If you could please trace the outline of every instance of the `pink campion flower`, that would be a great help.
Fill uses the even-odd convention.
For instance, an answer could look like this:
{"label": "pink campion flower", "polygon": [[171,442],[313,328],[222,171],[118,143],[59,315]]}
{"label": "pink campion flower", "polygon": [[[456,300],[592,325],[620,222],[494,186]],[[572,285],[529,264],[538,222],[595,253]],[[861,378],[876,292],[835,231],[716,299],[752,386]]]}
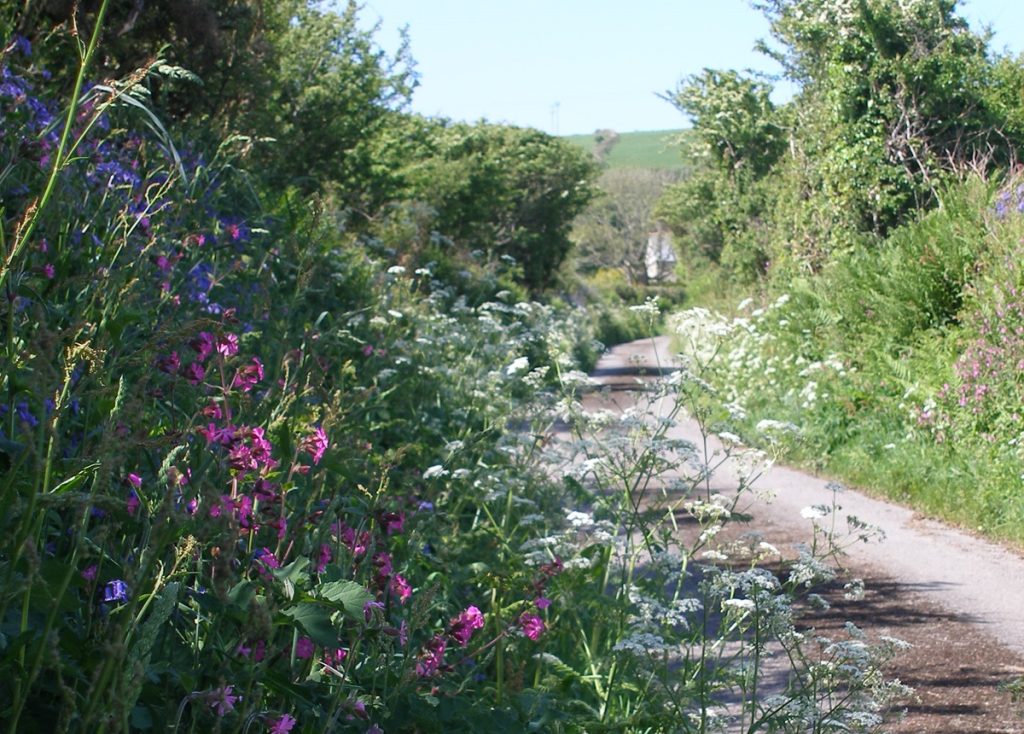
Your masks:
{"label": "pink campion flower", "polygon": [[213,334],[204,331],[200,333],[189,343],[191,347],[197,354],[196,360],[203,363],[212,353],[216,344],[216,339]]}
{"label": "pink campion flower", "polygon": [[265,430],[260,427],[248,427],[244,426],[237,429],[232,439],[228,454],[229,464],[232,468],[242,472],[257,472],[264,473],[273,469],[278,466],[278,462],[272,458],[272,445],[265,439]]}
{"label": "pink campion flower", "polygon": [[362,348],[362,354],[366,357],[373,355],[374,351],[373,345],[369,344],[365,344]]}
{"label": "pink campion flower", "polygon": [[96,579],[98,571],[98,567],[96,564],[92,564],[79,573],[83,579],[87,581],[93,581]]}
{"label": "pink campion flower", "polygon": [[485,623],[484,617],[480,610],[475,606],[471,605],[450,622],[449,634],[453,640],[463,647],[467,645],[472,636],[474,631],[483,627]]}
{"label": "pink campion flower", "polygon": [[336,523],[332,525],[332,532],[357,558],[365,554],[370,542],[370,535],[368,531],[363,531],[357,534],[354,529],[342,523]]}
{"label": "pink campion flower", "polygon": [[132,487],[136,489],[140,489],[142,484],[142,478],[137,474],[133,473],[129,473],[126,477],[125,481]]}
{"label": "pink campion flower", "polygon": [[130,489],[126,503],[126,510],[130,516],[134,516],[140,506],[140,500],[138,495],[134,489]]}
{"label": "pink campion flower", "polygon": [[373,562],[376,569],[376,574],[379,580],[387,579],[393,572],[393,567],[390,555],[386,552],[380,552],[373,556]]}
{"label": "pink campion flower", "polygon": [[546,629],[544,622],[539,616],[524,612],[519,618],[518,623],[525,635],[530,639],[534,641],[538,640],[541,635]]}
{"label": "pink campion flower", "polygon": [[429,677],[434,675],[443,663],[443,658],[447,643],[440,635],[436,635],[427,642],[416,664],[416,672],[421,677]]}
{"label": "pink campion flower", "polygon": [[295,654],[298,659],[308,659],[312,657],[315,650],[315,646],[312,640],[307,637],[302,637],[297,640],[295,647]]}
{"label": "pink campion flower", "polygon": [[318,557],[316,568],[317,573],[323,573],[333,557],[331,546],[328,544],[321,544]]}
{"label": "pink campion flower", "polygon": [[386,512],[381,517],[381,523],[386,535],[400,534],[403,532],[405,516],[405,512]]}
{"label": "pink campion flower", "polygon": [[159,370],[167,374],[175,374],[180,368],[180,359],[176,351],[172,351],[169,355],[157,358],[156,365]]}
{"label": "pink campion flower", "polygon": [[201,410],[203,416],[216,420],[220,420],[223,416],[222,408],[216,403],[211,402]]}
{"label": "pink campion flower", "polygon": [[204,366],[198,361],[196,361],[191,363],[181,371],[182,376],[192,385],[197,385],[201,383],[205,377],[206,371]]}
{"label": "pink campion flower", "polygon": [[238,353],[238,339],[237,335],[230,333],[226,333],[218,339],[216,345],[216,349],[217,353],[225,357],[233,356]]}
{"label": "pink campion flower", "polygon": [[286,713],[279,717],[268,721],[269,725],[268,734],[286,734],[290,733],[297,722],[295,718]]}
{"label": "pink campion flower", "polygon": [[325,649],[323,653],[323,662],[329,666],[337,668],[341,666],[341,665],[347,657],[348,651],[343,648],[337,648],[333,650]]}
{"label": "pink campion flower", "polygon": [[48,279],[53,279],[55,276],[55,269],[53,265],[47,262],[42,268],[44,276]]}
{"label": "pink campion flower", "polygon": [[411,585],[408,582],[401,574],[394,574],[390,581],[390,587],[393,593],[395,593],[403,604],[409,599],[412,593]]}
{"label": "pink campion flower", "polygon": [[236,649],[236,654],[242,657],[248,658],[251,657],[254,662],[258,662],[262,661],[265,655],[265,649],[266,645],[265,641],[261,639],[257,639],[251,646],[246,642],[240,642]]}
{"label": "pink campion flower", "polygon": [[226,685],[212,691],[208,694],[208,700],[211,706],[218,717],[223,717],[234,709],[236,703],[243,698],[238,695],[233,695],[233,685]]}
{"label": "pink campion flower", "polygon": [[268,719],[268,734],[290,734],[298,720],[286,713],[275,719],[274,718]]}
{"label": "pink campion flower", "polygon": [[535,599],[534,603],[538,609],[543,610],[547,608],[551,605],[551,600],[542,596]]}
{"label": "pink campion flower", "polygon": [[301,444],[301,449],[311,454],[314,465],[318,465],[329,446],[329,442],[323,427],[317,426],[312,433],[304,438]]}
{"label": "pink campion flower", "polygon": [[255,560],[259,562],[266,570],[273,569],[277,569],[281,568],[281,565],[275,554],[267,548],[263,547],[256,552],[255,556]]}
{"label": "pink campion flower", "polygon": [[281,516],[273,519],[266,524],[269,527],[275,529],[278,540],[282,540],[285,536],[287,532],[288,522],[286,517]]}
{"label": "pink campion flower", "polygon": [[240,367],[237,371],[231,386],[246,392],[250,391],[264,376],[264,370],[262,362],[256,357],[252,357],[251,364]]}
{"label": "pink campion flower", "polygon": [[233,442],[237,427],[229,425],[219,429],[214,423],[210,423],[205,427],[196,428],[197,433],[205,438],[208,444],[217,443],[228,448]]}

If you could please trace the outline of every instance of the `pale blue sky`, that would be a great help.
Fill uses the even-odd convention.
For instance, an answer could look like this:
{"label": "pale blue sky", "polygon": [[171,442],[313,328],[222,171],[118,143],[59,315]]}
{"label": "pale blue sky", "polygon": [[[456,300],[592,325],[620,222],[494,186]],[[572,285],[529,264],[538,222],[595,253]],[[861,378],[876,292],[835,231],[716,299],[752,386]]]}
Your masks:
{"label": "pale blue sky", "polygon": [[[674,89],[680,79],[705,67],[779,71],[769,59],[752,51],[756,39],[768,37],[767,21],[744,0],[573,0],[364,0],[363,23],[381,22],[380,43],[391,50],[397,42],[397,28],[407,24],[421,82],[412,102],[415,112],[470,121],[481,119],[535,127],[558,134],[589,133],[600,127],[625,131],[673,129],[687,125],[684,116],[656,95]],[[1024,0],[970,0],[959,4],[959,11],[975,29],[986,23],[995,31],[992,48],[1019,53],[1024,49]],[[783,100],[790,92],[780,87],[778,97]]]}

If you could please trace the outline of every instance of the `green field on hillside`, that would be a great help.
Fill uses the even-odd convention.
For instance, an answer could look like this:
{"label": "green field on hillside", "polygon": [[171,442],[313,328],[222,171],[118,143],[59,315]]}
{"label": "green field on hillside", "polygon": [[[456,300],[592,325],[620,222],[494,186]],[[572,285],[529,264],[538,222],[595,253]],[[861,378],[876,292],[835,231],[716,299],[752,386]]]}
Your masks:
{"label": "green field on hillside", "polygon": [[[685,166],[679,152],[679,146],[674,142],[677,137],[688,132],[684,130],[661,130],[620,133],[620,138],[611,149],[606,161],[611,168],[635,167],[639,168],[680,169]],[[565,139],[593,152],[596,142],[593,134],[565,136]]]}

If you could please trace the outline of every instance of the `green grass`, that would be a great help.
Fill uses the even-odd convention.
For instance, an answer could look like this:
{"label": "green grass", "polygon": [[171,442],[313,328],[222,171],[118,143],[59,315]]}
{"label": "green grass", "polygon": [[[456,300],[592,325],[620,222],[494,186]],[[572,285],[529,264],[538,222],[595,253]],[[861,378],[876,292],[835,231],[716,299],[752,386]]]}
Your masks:
{"label": "green grass", "polygon": [[[688,131],[679,130],[644,131],[620,133],[620,139],[613,147],[606,161],[610,168],[624,168],[628,167],[664,169],[683,169],[685,164],[679,152],[679,146],[673,142],[676,137]],[[593,152],[595,142],[593,134],[565,135],[565,139]]]}

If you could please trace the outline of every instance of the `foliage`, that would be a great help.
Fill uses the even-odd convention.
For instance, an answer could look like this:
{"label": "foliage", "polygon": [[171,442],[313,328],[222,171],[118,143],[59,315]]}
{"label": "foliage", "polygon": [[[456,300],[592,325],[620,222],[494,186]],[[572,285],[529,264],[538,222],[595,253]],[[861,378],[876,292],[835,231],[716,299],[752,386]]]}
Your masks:
{"label": "foliage", "polygon": [[761,220],[767,207],[764,179],[781,155],[784,143],[778,115],[769,98],[770,86],[732,72],[705,71],[685,79],[672,97],[673,103],[692,119],[694,131],[684,152],[695,164],[695,171],[686,179],[668,189],[656,209],[658,216],[670,225],[684,257],[685,267],[692,278],[696,271],[720,266],[740,283],[749,283],[763,274],[767,261]]}
{"label": "foliage", "polygon": [[703,172],[668,192],[659,209],[689,251],[721,265],[740,290],[765,273],[779,284],[814,273],[850,251],[878,249],[888,233],[936,206],[946,183],[970,170],[988,173],[1014,160],[1020,131],[1019,61],[989,54],[986,37],[972,32],[947,0],[852,0],[837,3],[818,0],[771,0],[757,4],[767,15],[777,47],[762,48],[782,63],[786,76],[800,86],[796,97],[778,110],[771,105],[768,85],[733,72],[709,70],[685,80],[673,97],[679,107],[693,118],[699,153],[708,162]]}
{"label": "foliage", "polygon": [[570,144],[537,130],[484,123],[468,124],[420,121],[416,123],[423,134],[423,152],[407,162],[398,175],[404,180],[403,197],[426,205],[433,213],[432,229],[441,232],[463,251],[480,250],[489,261],[509,257],[522,272],[521,282],[535,293],[552,285],[572,246],[568,234],[573,220],[592,197],[590,181],[597,169],[587,155]]}
{"label": "foliage", "polygon": [[[0,722],[10,731],[418,732],[630,729],[707,731],[736,719],[751,729],[874,730],[894,688],[877,675],[890,647],[803,640],[792,625],[792,603],[810,583],[832,577],[824,562],[804,555],[784,581],[754,566],[742,572],[692,561],[740,500],[708,492],[711,460],[667,435],[673,416],[650,422],[637,410],[618,422],[625,432],[597,434],[606,417],[581,414],[576,391],[586,382],[570,356],[587,331],[583,312],[515,300],[510,292],[474,305],[431,272],[373,255],[365,233],[341,229],[346,213],[286,189],[266,207],[228,142],[212,151],[172,136],[129,84],[85,84],[101,39],[99,21],[82,50],[71,96],[55,95],[22,38],[10,43],[0,61],[2,188],[0,472],[0,670]],[[794,690],[770,699],[759,686],[758,661],[773,637],[795,661]],[[548,138],[509,129],[463,128],[449,162],[457,170],[468,141],[509,140],[560,155]],[[696,377],[663,382],[659,396],[703,399]],[[673,479],[673,495],[659,499],[651,489],[663,470],[687,469],[680,457],[704,464]],[[553,426],[563,418],[587,433],[580,443],[553,441]],[[680,510],[708,532],[687,541],[671,527]],[[717,712],[716,692],[743,692],[736,715]],[[581,466],[566,454],[565,476],[552,478],[554,457],[577,448],[589,454]],[[643,569],[657,543],[667,551],[654,574]],[[649,303],[636,310],[653,325],[657,310]],[[406,222],[396,222],[391,242],[401,241]]]}
{"label": "foliage", "polygon": [[678,179],[678,175],[660,170],[619,168],[604,171],[597,183],[601,193],[574,221],[572,238],[575,243],[574,256],[576,270],[585,275],[601,269],[619,269],[630,284],[646,283],[645,259],[649,235],[654,225],[654,206],[665,187]]}
{"label": "foliage", "polygon": [[735,406],[743,416],[736,428],[752,438],[755,425],[765,418],[780,419],[800,428],[797,439],[786,441],[788,455],[881,489],[922,508],[994,534],[1019,540],[1024,508],[1004,477],[1021,473],[1019,368],[1022,363],[1019,292],[1020,190],[1013,179],[999,186],[974,177],[941,193],[941,207],[893,233],[870,255],[854,251],[835,259],[814,278],[791,282],[788,291],[764,308],[746,300],[736,318],[722,320],[705,311],[692,311],[680,325],[687,334],[696,328],[724,357],[710,380],[723,390],[723,401]]}

